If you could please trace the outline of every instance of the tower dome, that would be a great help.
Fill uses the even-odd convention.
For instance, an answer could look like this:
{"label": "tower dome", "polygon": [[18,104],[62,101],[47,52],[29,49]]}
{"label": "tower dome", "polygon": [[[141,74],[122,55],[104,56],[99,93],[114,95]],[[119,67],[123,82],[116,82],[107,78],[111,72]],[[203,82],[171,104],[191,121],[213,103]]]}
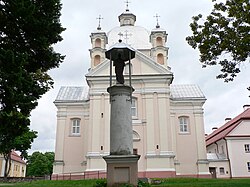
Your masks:
{"label": "tower dome", "polygon": [[146,29],[143,27],[139,26],[135,26],[136,16],[132,13],[130,12],[128,8],[127,8],[125,12],[124,12],[119,16],[118,17],[120,24],[120,26],[112,29],[107,33],[108,39],[108,45],[110,46],[118,42],[120,38],[123,42],[128,44],[132,46],[133,48],[138,49],[149,49],[151,48],[151,44],[149,40],[150,32]]}
{"label": "tower dome", "polygon": [[152,45],[151,44],[149,40],[150,32],[146,29],[140,26],[135,26],[128,25],[124,26],[116,27],[112,29],[107,33],[108,39],[108,46],[110,46],[118,42],[119,39],[122,39],[123,42],[128,44],[132,46],[133,48],[138,49],[150,49]]}

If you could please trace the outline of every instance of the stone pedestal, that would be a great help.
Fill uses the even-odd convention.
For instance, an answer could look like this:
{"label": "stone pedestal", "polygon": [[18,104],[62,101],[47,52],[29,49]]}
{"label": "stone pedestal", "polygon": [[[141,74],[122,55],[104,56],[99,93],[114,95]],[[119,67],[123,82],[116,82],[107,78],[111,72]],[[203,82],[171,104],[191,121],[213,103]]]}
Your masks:
{"label": "stone pedestal", "polygon": [[129,86],[121,84],[116,84],[116,85],[109,87],[108,91],[110,95],[111,108],[110,125],[110,155],[103,157],[107,164],[107,180],[108,186],[118,186],[121,184],[128,183],[137,186],[138,172],[138,165],[137,163],[140,157],[139,155],[132,155],[133,147],[133,133],[132,126],[131,103],[131,92],[135,90]]}
{"label": "stone pedestal", "polygon": [[131,184],[135,186],[137,186],[138,180],[138,161],[140,157],[139,155],[111,155],[103,157],[107,164],[107,186],[110,187],[114,187],[119,186],[123,184]]}

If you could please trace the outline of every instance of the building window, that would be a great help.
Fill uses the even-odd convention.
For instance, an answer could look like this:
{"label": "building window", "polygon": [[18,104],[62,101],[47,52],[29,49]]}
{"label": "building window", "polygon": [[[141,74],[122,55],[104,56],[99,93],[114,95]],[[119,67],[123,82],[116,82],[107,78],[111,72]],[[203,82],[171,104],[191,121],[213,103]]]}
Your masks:
{"label": "building window", "polygon": [[95,41],[95,47],[101,47],[101,41],[98,37]]}
{"label": "building window", "polygon": [[248,172],[250,172],[250,162],[247,162]]}
{"label": "building window", "polygon": [[100,64],[101,59],[100,55],[96,55],[94,58],[94,66],[98,66],[96,65]]}
{"label": "building window", "polygon": [[163,44],[162,37],[157,37],[156,40],[156,45],[159,46],[163,46]]}
{"label": "building window", "polygon": [[80,119],[72,119],[72,135],[80,135]]}
{"label": "building window", "polygon": [[135,142],[136,141],[140,141],[140,137],[138,133],[137,132],[133,130],[133,141]]}
{"label": "building window", "polygon": [[183,117],[179,117],[179,128],[181,129],[179,129],[181,133],[187,133],[188,131],[188,124],[189,118],[184,116]]}
{"label": "building window", "polygon": [[135,118],[137,117],[137,98],[133,97],[132,99],[131,110],[132,117]]}
{"label": "building window", "polygon": [[245,144],[244,147],[245,147],[245,151],[246,153],[250,153],[250,144]]}
{"label": "building window", "polygon": [[224,175],[225,173],[224,167],[220,167],[219,169],[220,173],[220,175]]}
{"label": "building window", "polygon": [[130,25],[131,24],[129,19],[124,19],[124,25]]}
{"label": "building window", "polygon": [[164,64],[164,58],[163,54],[159,53],[157,56],[157,62],[162,65]]}

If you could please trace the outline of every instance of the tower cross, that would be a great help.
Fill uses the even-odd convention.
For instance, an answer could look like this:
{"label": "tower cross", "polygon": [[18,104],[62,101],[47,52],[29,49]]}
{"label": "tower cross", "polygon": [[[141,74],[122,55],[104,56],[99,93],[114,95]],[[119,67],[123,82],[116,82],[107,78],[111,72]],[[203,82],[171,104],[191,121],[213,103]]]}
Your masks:
{"label": "tower cross", "polygon": [[129,36],[132,36],[131,32],[129,35],[128,32],[130,31],[126,30],[123,32],[125,32],[124,37],[125,35],[124,39],[126,40],[126,43],[128,43]]}
{"label": "tower cross", "polygon": [[159,21],[159,19],[157,18],[161,17],[156,13],[156,15],[154,16],[156,19],[157,23],[156,28],[160,28]]}
{"label": "tower cross", "polygon": [[123,36],[123,35],[120,31],[118,34],[119,36],[120,41],[121,40]]}
{"label": "tower cross", "polygon": [[128,5],[130,4],[128,3],[132,3],[131,2],[127,0],[125,1],[126,5],[126,11],[129,11]]}
{"label": "tower cross", "polygon": [[100,27],[101,21],[103,19],[100,14],[98,18],[95,19],[98,19],[98,25],[97,30],[101,30],[101,25]]}

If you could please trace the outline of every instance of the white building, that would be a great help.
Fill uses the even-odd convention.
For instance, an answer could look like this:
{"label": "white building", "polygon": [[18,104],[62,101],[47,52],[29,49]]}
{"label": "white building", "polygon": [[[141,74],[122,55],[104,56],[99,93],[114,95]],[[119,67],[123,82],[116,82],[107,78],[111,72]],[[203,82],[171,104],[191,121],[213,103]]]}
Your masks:
{"label": "white building", "polygon": [[233,119],[227,119],[228,121],[222,126],[206,137],[206,143],[208,155],[209,162],[209,169],[212,174],[213,178],[229,178],[250,177],[250,105],[244,105],[244,111]]}
{"label": "white building", "polygon": [[[110,61],[105,58],[105,51],[112,45],[116,43],[119,39],[136,49],[136,55],[132,62],[132,85],[135,90],[133,94],[132,120],[133,126],[134,153],[141,155],[139,162],[139,177],[169,177],[182,176],[209,177],[208,164],[206,153],[203,118],[203,105],[206,99],[197,85],[172,85],[173,77],[174,77],[168,64],[167,32],[158,25],[150,32],[146,29],[140,26],[135,26],[136,16],[128,10],[127,10],[119,16],[120,25],[112,29],[106,33],[99,27],[94,31],[90,35],[92,46],[90,50],[90,68],[86,78],[89,87],[62,87],[54,103],[58,109],[57,114],[57,130],[55,156],[54,171],[54,175],[59,175],[69,173],[87,174],[89,172],[106,170],[106,163],[102,157],[109,154],[110,111],[109,96],[107,89],[109,85],[109,67]],[[128,84],[128,67],[126,64],[124,73],[125,75],[125,84]]]}

